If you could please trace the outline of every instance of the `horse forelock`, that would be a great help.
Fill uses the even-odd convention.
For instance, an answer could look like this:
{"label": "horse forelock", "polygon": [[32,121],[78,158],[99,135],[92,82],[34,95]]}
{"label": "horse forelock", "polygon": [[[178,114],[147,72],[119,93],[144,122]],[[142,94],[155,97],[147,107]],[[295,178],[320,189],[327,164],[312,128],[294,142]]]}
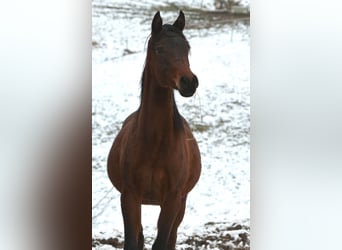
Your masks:
{"label": "horse forelock", "polygon": [[183,32],[174,26],[169,24],[165,24],[162,26],[162,30],[157,34],[152,34],[147,38],[149,39],[148,43],[148,47],[149,47],[154,43],[161,39],[163,37],[179,37],[187,41],[187,40]]}

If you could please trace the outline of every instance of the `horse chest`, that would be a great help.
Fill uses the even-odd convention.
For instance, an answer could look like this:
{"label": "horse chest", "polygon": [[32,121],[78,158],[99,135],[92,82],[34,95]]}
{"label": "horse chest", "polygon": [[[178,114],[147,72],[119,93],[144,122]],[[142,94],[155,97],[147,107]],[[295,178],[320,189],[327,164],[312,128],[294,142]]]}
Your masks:
{"label": "horse chest", "polygon": [[[168,156],[167,154],[162,153],[155,155],[151,155],[148,157],[144,157],[144,161],[136,162],[135,172],[133,177],[137,186],[137,190],[140,190],[142,198],[144,204],[159,204],[162,199],[162,194],[167,190],[169,190],[173,187],[177,186],[181,186],[185,179],[186,173],[186,169],[182,164],[176,163],[173,159],[169,158],[166,162],[165,160]],[[176,175],[173,173],[177,173]]]}

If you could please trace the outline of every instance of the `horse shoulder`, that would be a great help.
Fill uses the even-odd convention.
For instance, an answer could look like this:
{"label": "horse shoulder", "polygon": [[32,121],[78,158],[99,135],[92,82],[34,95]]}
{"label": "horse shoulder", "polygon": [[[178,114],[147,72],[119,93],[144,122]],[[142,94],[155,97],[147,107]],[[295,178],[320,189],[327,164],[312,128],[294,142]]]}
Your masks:
{"label": "horse shoulder", "polygon": [[188,174],[188,178],[185,191],[189,193],[199,179],[201,171],[201,160],[200,151],[196,140],[187,121],[183,118],[182,117],[184,125],[185,143],[186,152],[188,153],[188,165],[189,169]]}
{"label": "horse shoulder", "polygon": [[136,118],[136,112],[134,112],[125,119],[120,130],[115,138],[109,153],[107,161],[107,169],[109,177],[116,188],[120,191],[122,186],[120,161],[121,162],[123,155],[127,147],[128,138],[131,133],[132,135],[132,128],[134,128],[134,122]]}

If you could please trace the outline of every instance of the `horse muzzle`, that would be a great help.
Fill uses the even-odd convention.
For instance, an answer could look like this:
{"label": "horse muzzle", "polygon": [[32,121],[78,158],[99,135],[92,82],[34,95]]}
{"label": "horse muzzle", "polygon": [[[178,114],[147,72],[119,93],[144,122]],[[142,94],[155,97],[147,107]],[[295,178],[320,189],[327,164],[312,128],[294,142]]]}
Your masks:
{"label": "horse muzzle", "polygon": [[183,97],[191,97],[195,92],[198,86],[199,85],[197,76],[196,75],[192,75],[194,76],[190,79],[188,77],[182,76],[179,83],[178,90]]}

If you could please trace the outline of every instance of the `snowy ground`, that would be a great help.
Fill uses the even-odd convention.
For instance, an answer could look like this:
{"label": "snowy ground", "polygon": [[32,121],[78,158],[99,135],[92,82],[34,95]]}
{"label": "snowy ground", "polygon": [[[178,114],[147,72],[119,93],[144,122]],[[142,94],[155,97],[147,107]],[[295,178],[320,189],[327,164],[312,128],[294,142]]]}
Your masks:
{"label": "snowy ground", "polygon": [[[195,96],[191,98],[183,98],[176,92],[176,99],[180,113],[188,120],[200,147],[202,159],[202,174],[198,183],[189,195],[185,217],[179,229],[178,244],[177,249],[249,249],[250,183],[249,144],[250,109],[249,60],[249,20],[233,20],[202,15],[192,8],[212,10],[212,1],[191,1],[187,6],[186,1],[177,1],[176,6],[165,1],[123,1],[95,0],[93,4],[93,85],[92,93],[93,161],[92,181],[93,185],[93,229],[94,249],[121,249],[123,240],[123,224],[121,214],[119,193],[113,188],[106,174],[106,159],[112,143],[125,118],[139,107],[140,80],[146,53],[146,44],[152,18],[156,10],[160,10],[164,22],[169,23],[174,21],[178,14],[178,8],[183,8],[187,20],[184,32],[191,46],[190,62],[192,70],[199,78],[199,87]],[[157,220],[160,208],[156,206],[142,206],[142,216],[145,239],[145,247],[150,248],[155,237]]]}

